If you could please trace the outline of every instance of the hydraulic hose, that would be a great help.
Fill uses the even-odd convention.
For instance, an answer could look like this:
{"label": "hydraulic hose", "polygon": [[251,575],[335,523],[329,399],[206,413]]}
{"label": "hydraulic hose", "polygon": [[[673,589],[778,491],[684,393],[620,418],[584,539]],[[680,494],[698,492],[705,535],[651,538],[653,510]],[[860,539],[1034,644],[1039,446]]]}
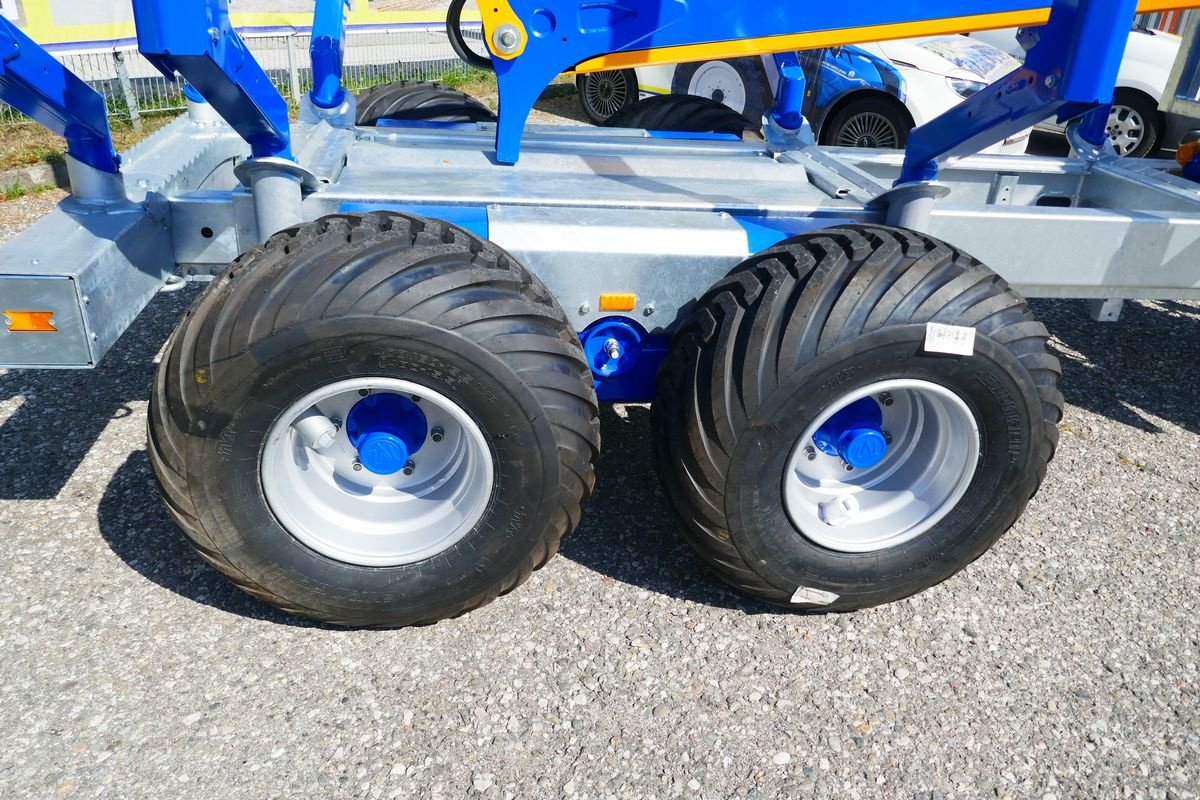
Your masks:
{"label": "hydraulic hose", "polygon": [[462,33],[461,22],[461,14],[467,0],[451,0],[447,13],[446,22],[447,34],[452,48],[458,57],[470,66],[477,69],[488,71],[495,71],[491,58],[480,55],[469,48],[466,43]]}

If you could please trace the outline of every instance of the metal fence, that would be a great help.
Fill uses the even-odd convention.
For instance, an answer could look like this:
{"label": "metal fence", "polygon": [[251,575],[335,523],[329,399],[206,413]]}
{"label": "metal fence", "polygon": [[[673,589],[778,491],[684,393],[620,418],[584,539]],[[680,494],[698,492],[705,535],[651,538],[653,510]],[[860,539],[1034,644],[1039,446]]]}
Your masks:
{"label": "metal fence", "polygon": [[[347,32],[344,77],[347,87],[355,91],[399,79],[435,79],[466,68],[453,52],[442,26]],[[129,121],[137,128],[143,115],[184,110],[185,106],[180,83],[163,78],[132,46],[113,50],[61,52],[54,55],[104,96],[111,118]],[[308,33],[262,36],[246,35],[247,45],[287,100],[294,103],[312,86]],[[1158,30],[1178,31],[1193,11],[1170,11],[1140,16],[1139,23]],[[26,121],[18,111],[0,102],[0,125]],[[467,30],[467,38],[479,38],[478,31]]]}
{"label": "metal fence", "polygon": [[[399,79],[433,79],[468,70],[454,53],[442,27],[406,28],[347,32],[343,82],[354,91]],[[181,83],[164,78],[133,46],[111,50],[57,52],[54,56],[104,96],[111,118],[125,120],[139,128],[142,115],[176,111],[186,108]],[[248,47],[284,96],[293,103],[313,85],[309,54],[310,34],[298,32],[284,35],[246,36]],[[0,125],[28,121],[18,111],[0,102]]]}

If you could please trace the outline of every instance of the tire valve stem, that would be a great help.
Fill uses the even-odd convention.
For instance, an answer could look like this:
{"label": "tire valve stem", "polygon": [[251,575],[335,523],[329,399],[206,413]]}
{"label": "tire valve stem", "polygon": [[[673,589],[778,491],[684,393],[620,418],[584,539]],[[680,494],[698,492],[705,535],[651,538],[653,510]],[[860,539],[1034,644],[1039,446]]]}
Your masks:
{"label": "tire valve stem", "polygon": [[432,429],[430,434],[431,438],[434,443],[439,443],[443,440],[444,436],[444,432],[443,428],[439,426]]}
{"label": "tire valve stem", "polygon": [[886,407],[893,405],[894,399],[890,393],[885,392],[880,395],[879,401],[882,405]]}
{"label": "tire valve stem", "polygon": [[409,476],[413,474],[415,470],[415,464],[412,460],[408,460],[403,469],[403,475]]}

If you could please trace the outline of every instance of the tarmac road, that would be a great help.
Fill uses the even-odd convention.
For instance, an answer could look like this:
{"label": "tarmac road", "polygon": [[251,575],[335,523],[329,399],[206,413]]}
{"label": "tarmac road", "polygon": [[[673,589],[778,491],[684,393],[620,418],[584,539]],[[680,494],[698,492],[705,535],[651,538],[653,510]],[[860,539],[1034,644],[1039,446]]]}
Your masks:
{"label": "tarmac road", "polygon": [[[649,462],[647,407],[606,407],[598,488],[561,555],[513,594],[461,619],[419,629],[365,632],[319,627],[285,616],[239,593],[193,555],[161,508],[145,453],[146,393],[161,345],[196,290],[157,298],[95,372],[0,372],[0,796],[157,798],[382,797],[599,797],[1194,798],[1200,782],[1200,536],[1200,305],[1134,303],[1117,326],[1092,323],[1077,302],[1034,304],[1056,335],[1068,402],[1059,452],[1041,492],[1014,530],[966,572],[911,600],[854,614],[832,616],[781,614],[722,588],[683,544]],[[43,196],[0,204],[5,221],[38,214],[54,199]]]}

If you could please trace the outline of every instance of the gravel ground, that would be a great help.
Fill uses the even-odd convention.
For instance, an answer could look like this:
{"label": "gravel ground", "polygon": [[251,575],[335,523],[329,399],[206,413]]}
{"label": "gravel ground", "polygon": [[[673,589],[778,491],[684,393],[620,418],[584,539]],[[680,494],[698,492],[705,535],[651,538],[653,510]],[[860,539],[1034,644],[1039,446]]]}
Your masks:
{"label": "gravel ground", "polygon": [[[1076,303],[1037,303],[1065,362],[1067,407],[1061,448],[1042,491],[1013,531],[966,572],[916,598],[855,614],[828,616],[778,613],[721,588],[681,541],[650,464],[648,409],[640,404],[605,408],[598,490],[560,556],[513,594],[461,619],[419,629],[365,632],[330,629],[284,616],[238,592],[192,554],[158,502],[144,444],[147,387],[162,344],[195,290],[157,298],[96,372],[0,372],[0,797],[241,798],[298,797],[990,797],[1195,797],[1200,781],[1199,633],[1200,306],[1135,303],[1119,326],[1094,325]],[[0,204],[4,235],[48,208],[56,198],[45,195]]]}

